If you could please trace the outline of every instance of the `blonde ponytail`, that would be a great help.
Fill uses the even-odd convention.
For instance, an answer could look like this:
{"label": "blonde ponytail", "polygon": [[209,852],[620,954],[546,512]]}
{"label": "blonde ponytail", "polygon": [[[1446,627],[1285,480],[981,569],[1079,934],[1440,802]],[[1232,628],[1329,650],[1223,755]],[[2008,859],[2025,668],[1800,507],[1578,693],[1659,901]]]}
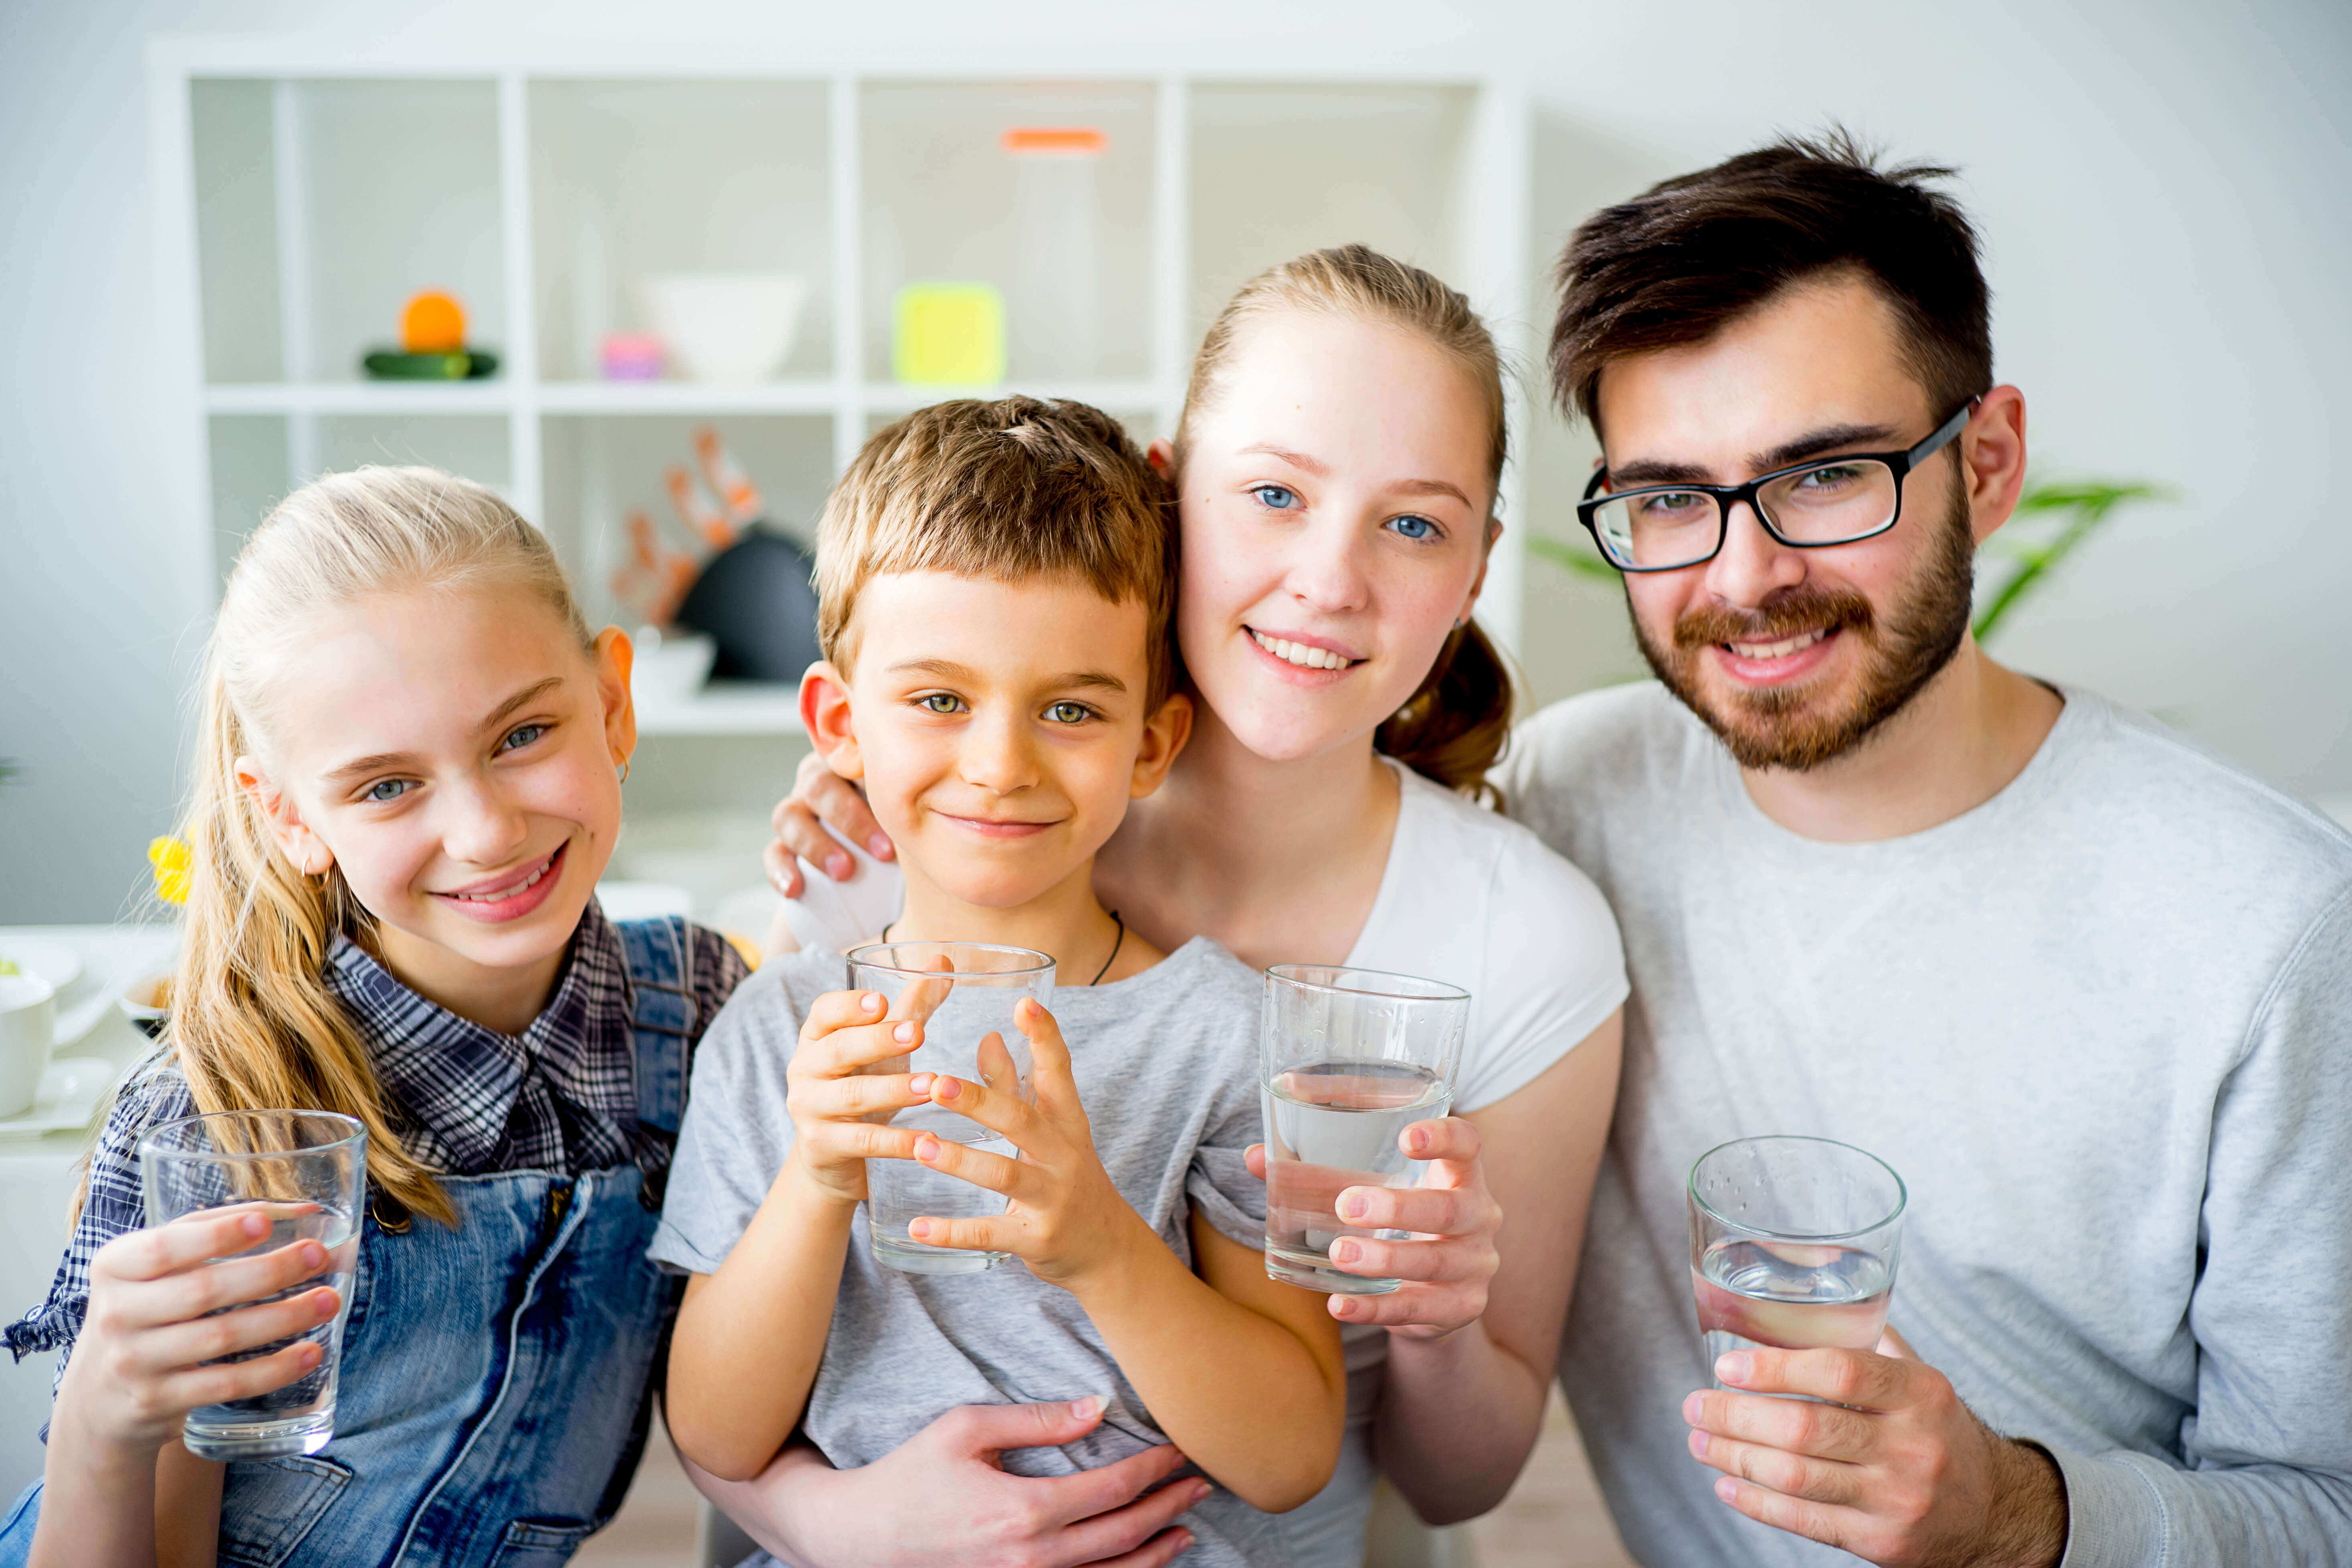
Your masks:
{"label": "blonde ponytail", "polygon": [[411,1210],[453,1225],[457,1215],[430,1169],[408,1152],[363,1038],[323,978],[337,934],[371,945],[374,922],[350,895],[337,868],[307,877],[278,849],[263,813],[235,776],[239,756],[268,759],[268,698],[321,612],[373,593],[513,587],[542,599],[586,648],[592,640],[555,555],[542,535],[487,489],[428,468],[370,468],[324,477],[288,496],[252,535],[231,574],[206,653],[200,759],[182,832],[193,853],[184,943],[172,991],[168,1045],[201,1112],[280,1108],[333,1110],[357,1118],[368,1129],[370,1184]]}

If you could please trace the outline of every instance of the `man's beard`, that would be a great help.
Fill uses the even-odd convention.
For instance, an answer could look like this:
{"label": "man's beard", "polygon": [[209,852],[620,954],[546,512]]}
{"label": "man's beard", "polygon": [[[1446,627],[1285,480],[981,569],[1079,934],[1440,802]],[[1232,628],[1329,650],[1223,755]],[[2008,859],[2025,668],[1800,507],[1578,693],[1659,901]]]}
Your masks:
{"label": "man's beard", "polygon": [[[1658,648],[1636,616],[1635,632],[1642,652],[1657,678],[1710,728],[1743,768],[1809,771],[1849,753],[1907,703],[1955,656],[1970,624],[1973,546],[1966,493],[1956,486],[1937,536],[1914,581],[1888,613],[1883,630],[1869,601],[1852,588],[1823,589],[1803,583],[1776,595],[1748,615],[1716,604],[1687,612],[1676,621],[1671,650]],[[1719,710],[1702,693],[1698,666],[1709,647],[1728,643],[1771,643],[1814,629],[1855,638],[1864,655],[1858,678],[1848,695],[1829,708],[1806,712],[1812,682],[1734,691]]]}

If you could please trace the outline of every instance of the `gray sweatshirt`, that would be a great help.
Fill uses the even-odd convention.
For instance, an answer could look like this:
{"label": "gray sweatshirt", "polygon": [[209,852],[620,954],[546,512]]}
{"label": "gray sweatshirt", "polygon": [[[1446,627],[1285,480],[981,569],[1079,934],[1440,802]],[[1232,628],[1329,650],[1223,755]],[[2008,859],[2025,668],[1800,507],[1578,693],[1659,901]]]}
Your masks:
{"label": "gray sweatshirt", "polygon": [[1622,1084],[1559,1373],[1627,1546],[1647,1564],[1852,1563],[1851,1557],[1747,1520],[1711,1495],[1716,1473],[1689,1457],[1679,1402],[1708,1383],[1689,1287],[1684,1184],[1692,1161],[1720,1141],[1771,1131],[1828,1135],[1878,1153],[1907,1180],[1911,1204],[1890,1321],[1990,1426],[2046,1447],[2063,1469],[2071,1518],[2064,1568],[2352,1563],[2352,839],[2332,823],[2153,723],[2076,689],[2032,763],[1993,800],[1934,829],[1887,842],[1829,845],[1795,837],[1761,815],[1721,746],[1661,688],[1647,683],[1571,699],[1522,726],[1504,783],[1512,813],[1595,879],[1619,916],[1631,978]]}

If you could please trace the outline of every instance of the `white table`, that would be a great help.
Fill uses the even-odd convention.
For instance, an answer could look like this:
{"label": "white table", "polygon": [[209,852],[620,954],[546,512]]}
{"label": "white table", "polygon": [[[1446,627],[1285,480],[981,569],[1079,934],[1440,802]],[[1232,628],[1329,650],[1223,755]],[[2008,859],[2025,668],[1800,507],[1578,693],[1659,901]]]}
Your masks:
{"label": "white table", "polygon": [[[79,1163],[91,1142],[93,1129],[0,1142],[0,1318],[11,1321],[45,1297],[68,1233],[68,1212],[79,1181]],[[178,942],[178,929],[168,925],[0,927],[0,939],[13,937],[64,942],[79,955],[84,972],[58,999],[61,1024],[89,1011],[96,1020],[79,1038],[59,1040],[55,1055],[102,1058],[124,1068],[151,1045],[112,1004],[131,980],[168,965]],[[0,1508],[38,1475],[43,1462],[37,1433],[47,1418],[57,1357],[49,1353],[16,1363],[0,1352]]]}

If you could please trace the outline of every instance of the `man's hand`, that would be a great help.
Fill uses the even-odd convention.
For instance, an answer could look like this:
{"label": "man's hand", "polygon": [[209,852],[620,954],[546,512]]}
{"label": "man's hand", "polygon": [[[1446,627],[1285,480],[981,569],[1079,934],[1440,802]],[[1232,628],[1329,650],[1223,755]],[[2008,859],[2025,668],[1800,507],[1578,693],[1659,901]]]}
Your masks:
{"label": "man's hand", "polygon": [[[1715,1489],[1725,1502],[1761,1522],[1837,1547],[1885,1568],[2054,1568],[2065,1546],[2068,1519],[2065,1493],[2056,1466],[2045,1454],[1992,1433],[1959,1400],[1948,1379],[1920,1361],[1891,1329],[1874,1353],[1838,1350],[1732,1352],[1717,1360],[1717,1378],[1755,1394],[1704,1391],[1690,1394],[1683,1407],[1694,1456],[1726,1474]],[[1762,1397],[1771,1394],[1809,1394],[1829,1405]]]}

